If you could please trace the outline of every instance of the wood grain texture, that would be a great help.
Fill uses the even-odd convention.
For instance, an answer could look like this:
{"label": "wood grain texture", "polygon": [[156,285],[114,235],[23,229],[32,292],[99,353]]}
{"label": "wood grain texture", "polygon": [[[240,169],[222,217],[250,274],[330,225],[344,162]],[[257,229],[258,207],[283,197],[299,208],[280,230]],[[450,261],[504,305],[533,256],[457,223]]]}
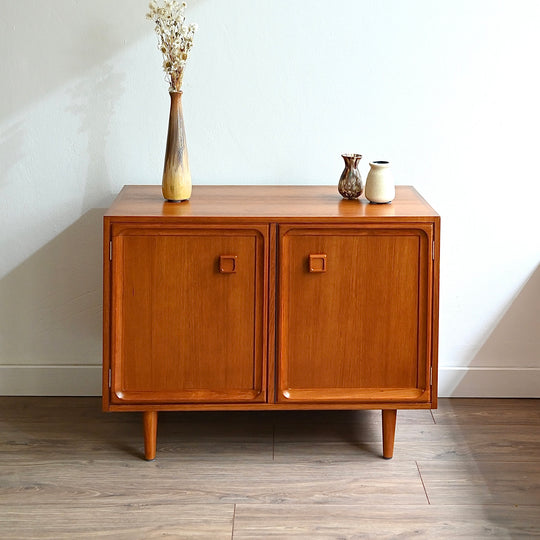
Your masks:
{"label": "wood grain texture", "polygon": [[[334,186],[203,186],[192,200],[181,205],[164,204],[153,186],[126,186],[105,215],[104,254],[104,342],[103,409],[109,411],[154,411],[195,409],[364,408],[396,409],[432,407],[437,397],[430,370],[436,369],[436,320],[432,311],[438,308],[438,261],[439,217],[411,186],[401,186],[393,203],[383,206],[340,199]],[[388,435],[385,454],[391,453]]]}
{"label": "wood grain texture", "polygon": [[436,538],[446,540],[460,538],[472,540],[493,539],[524,539],[540,536],[540,515],[537,508],[526,507],[500,506],[487,509],[481,506],[451,506],[445,507],[401,505],[390,508],[386,506],[288,505],[282,508],[271,505],[249,505],[241,504],[236,507],[235,515],[234,538],[249,539],[271,538],[326,539],[359,539],[364,538],[393,540],[397,538],[432,540]]}
{"label": "wood grain texture", "polygon": [[[284,225],[280,227],[280,264],[281,276],[279,288],[279,401],[364,401],[430,401],[428,373],[431,362],[431,258],[432,232],[430,227],[412,229],[385,227],[381,225],[341,228],[337,226],[319,228]],[[325,253],[328,270],[322,274],[309,272],[309,256],[314,253]]]}
{"label": "wood grain texture", "polygon": [[535,462],[479,461],[474,460],[458,462],[427,462],[419,461],[418,465],[430,502],[435,505],[466,504],[497,504],[533,506],[540,506],[540,454]]}
{"label": "wood grain texture", "polygon": [[468,399],[440,399],[440,407],[432,413],[436,423],[443,425],[453,424],[461,426],[468,425],[529,425],[540,426],[540,400],[536,399]]}
{"label": "wood grain texture", "polygon": [[211,505],[147,504],[143,501],[139,503],[103,505],[95,506],[91,501],[87,504],[58,504],[53,502],[45,506],[31,506],[3,505],[0,515],[0,533],[3,540],[47,539],[56,540],[94,540],[98,538],[121,540],[140,540],[164,538],[185,539],[204,539],[231,540],[234,505],[230,504]]}
{"label": "wood grain texture", "polygon": [[[199,402],[177,403],[171,402],[164,404],[160,403],[130,404],[110,404],[107,410],[111,412],[123,411],[127,412],[153,410],[182,411],[268,411],[323,410],[348,410],[395,409],[399,410],[406,409],[430,409],[433,405],[429,402],[417,403],[413,401],[406,401],[400,402],[396,401],[386,402],[382,399],[378,400],[374,399],[373,389],[368,389],[365,401],[353,401],[354,397],[358,398],[358,389],[352,397],[351,401],[343,400],[337,403],[324,401],[311,403],[307,402],[279,403],[260,403],[256,402],[236,403],[232,402],[210,403]],[[381,391],[394,399],[399,393],[403,396],[403,389],[391,390]],[[412,390],[409,395],[410,399],[419,393]],[[339,396],[344,397],[341,391]]]}
{"label": "wood grain texture", "polygon": [[[508,426],[502,431],[500,427],[484,426],[480,427],[464,426],[457,429],[453,426],[403,426],[400,412],[395,444],[394,460],[441,461],[439,462],[493,461],[531,462],[540,460],[540,430],[527,430],[522,426]],[[363,459],[380,455],[380,447],[381,437],[379,424],[358,424],[350,426],[346,424],[294,426],[280,426],[276,428],[274,455],[275,460],[319,460],[338,459],[349,460],[354,458]]]}
{"label": "wood grain texture", "polygon": [[394,460],[373,460],[381,452],[380,411],[160,412],[160,449],[157,459],[149,463],[133,457],[143,455],[139,414],[108,415],[100,412],[97,398],[62,398],[0,397],[0,537],[10,539],[45,538],[234,538],[412,538],[471,539],[496,538],[518,539],[540,537],[540,400],[440,400],[441,423],[435,424],[430,410],[401,410]]}
{"label": "wood grain texture", "polygon": [[382,410],[382,427],[383,449],[383,458],[388,459],[393,458],[397,411],[395,410]]}
{"label": "wood grain texture", "polygon": [[[266,252],[265,243],[266,229],[169,229],[123,225],[113,228],[113,266],[112,327],[113,355],[112,403],[147,402],[176,402],[265,401],[266,359]],[[225,274],[219,271],[220,257],[233,253],[236,258],[235,273]]]}
{"label": "wood grain texture", "polygon": [[144,443],[144,451],[145,459],[150,461],[156,458],[157,429],[158,415],[158,411],[145,411],[143,415]]}
{"label": "wood grain texture", "polygon": [[438,361],[439,339],[439,309],[440,287],[440,263],[441,241],[441,220],[436,218],[433,229],[434,238],[432,259],[433,259],[433,278],[431,321],[432,330],[431,337],[431,364],[432,368],[431,375],[431,385],[433,390],[432,395],[432,406],[435,410],[438,406]]}
{"label": "wood grain texture", "polygon": [[18,463],[16,472],[11,465],[0,465],[3,486],[0,495],[0,504],[37,505],[49,500],[68,505],[76,503],[107,505],[113,495],[116,504],[130,504],[140,501],[150,504],[166,504],[174,501],[179,504],[257,503],[278,504],[308,503],[317,504],[425,504],[426,497],[415,462],[387,462],[381,460],[366,468],[366,462],[346,462],[326,463],[323,475],[310,463],[243,462],[241,458],[231,463],[219,460],[199,462],[195,459],[180,461],[173,455],[160,456],[152,462],[134,460],[124,462],[120,471],[116,460],[94,460],[87,456],[83,459],[68,458],[56,461],[48,466],[43,463]]}
{"label": "wood grain texture", "polygon": [[343,200],[337,190],[337,186],[206,186],[194,186],[190,200],[182,204],[168,204],[164,202],[158,186],[125,186],[105,215],[119,217],[136,217],[153,222],[156,218],[182,222],[223,220],[223,218],[235,218],[235,220],[286,221],[292,219],[296,222],[310,222],[322,220],[394,220],[398,219],[418,221],[429,221],[438,220],[438,215],[425,200],[421,198],[412,186],[396,186],[396,199],[389,205],[373,205],[364,199],[352,201]]}
{"label": "wood grain texture", "polygon": [[267,370],[267,405],[271,406],[277,401],[276,376],[277,372],[275,363],[276,353],[276,339],[277,325],[276,321],[277,311],[277,287],[272,285],[277,284],[278,274],[278,255],[277,236],[278,238],[277,224],[271,222],[269,232],[268,287],[268,315]]}
{"label": "wood grain texture", "polygon": [[102,372],[102,406],[103,410],[107,410],[110,404],[109,382],[111,353],[111,298],[112,294],[111,289],[111,265],[110,260],[112,249],[112,245],[110,237],[111,231],[111,223],[109,217],[104,217],[103,222],[103,259],[102,263],[103,273],[103,316],[102,325],[103,329],[102,336],[102,363],[103,367]]}

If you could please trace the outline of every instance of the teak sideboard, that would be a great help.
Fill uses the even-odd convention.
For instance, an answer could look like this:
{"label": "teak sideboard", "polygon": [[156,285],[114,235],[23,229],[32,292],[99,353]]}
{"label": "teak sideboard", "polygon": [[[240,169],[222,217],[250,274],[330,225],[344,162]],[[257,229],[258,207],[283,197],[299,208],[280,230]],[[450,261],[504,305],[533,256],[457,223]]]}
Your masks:
{"label": "teak sideboard", "polygon": [[398,186],[392,204],[375,205],[363,200],[342,200],[335,186],[195,186],[190,201],[176,204],[163,201],[160,186],[125,186],[104,217],[104,299],[103,410],[108,411],[143,411],[145,459],[155,458],[158,411],[219,410],[382,409],[383,457],[392,458],[397,409],[434,409],[437,405],[437,368],[440,217],[410,186]]}

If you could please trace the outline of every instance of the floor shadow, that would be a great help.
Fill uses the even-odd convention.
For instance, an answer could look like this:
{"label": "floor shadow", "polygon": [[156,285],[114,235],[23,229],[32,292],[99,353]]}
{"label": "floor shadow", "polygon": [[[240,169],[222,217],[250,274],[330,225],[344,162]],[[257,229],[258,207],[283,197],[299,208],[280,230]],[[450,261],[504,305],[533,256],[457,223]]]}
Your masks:
{"label": "floor shadow", "polygon": [[[536,535],[532,532],[538,528],[537,521],[528,523],[509,516],[520,507],[529,506],[534,507],[540,504],[539,476],[540,448],[536,442],[540,417],[540,399],[511,399],[447,398],[440,401],[441,411],[435,413],[438,428],[447,432],[452,438],[445,437],[444,443],[456,452],[447,459],[433,459],[420,464],[419,470],[424,472],[424,467],[431,468],[431,474],[423,477],[432,505],[459,505],[476,507],[483,515],[484,521],[490,525],[491,535],[503,538],[525,538]],[[521,533],[514,536],[517,529]],[[522,455],[516,458],[517,452]]]}
{"label": "floor shadow", "polygon": [[[456,379],[454,394],[458,396],[479,396],[479,389],[486,385],[485,378],[490,375],[489,367],[502,366],[508,369],[496,381],[493,377],[488,384],[494,397],[510,397],[518,395],[522,397],[539,397],[537,381],[540,368],[540,266],[538,266],[523,286],[508,308],[502,315],[495,327],[471,362],[469,370],[464,370],[461,379]],[[482,507],[486,520],[502,531],[506,531],[508,524],[503,514],[496,510],[489,497],[494,497],[496,503],[502,504],[501,486],[504,482],[493,465],[474,457],[475,448],[471,447],[467,453],[473,456],[473,459],[463,461],[454,473],[458,478],[450,481],[459,482],[459,477],[468,477],[478,492],[478,500]],[[516,464],[517,472],[525,476],[534,475],[534,463],[529,470],[529,464]],[[493,441],[494,448],[508,446],[519,448],[520,441]],[[517,508],[520,501],[518,495],[509,492],[504,502]],[[463,400],[451,400],[447,401],[450,409],[456,404],[456,419],[460,416],[459,408]],[[499,421],[496,415],[486,413],[484,417],[486,425]],[[462,433],[457,437],[468,442],[467,434]],[[523,523],[523,531],[525,537],[529,526]],[[532,427],[524,424],[523,431],[527,432]],[[508,420],[509,425],[515,426],[515,421]],[[461,418],[469,417],[461,411]],[[457,423],[458,430],[463,426]],[[485,426],[480,424],[479,429]]]}
{"label": "floor shadow", "polygon": [[186,457],[190,455],[209,456],[217,454],[236,454],[247,458],[272,447],[274,452],[279,452],[279,461],[302,459],[306,445],[314,450],[307,459],[333,460],[340,450],[348,448],[347,457],[358,452],[357,457],[380,456],[380,411],[184,411],[180,412],[160,412],[158,427],[158,448],[162,455],[181,453]]}
{"label": "floor shadow", "polygon": [[4,457],[14,454],[18,458],[24,459],[29,453],[44,459],[103,459],[104,455],[113,456],[129,456],[139,459],[143,458],[143,435],[141,415],[137,413],[107,414],[101,411],[101,397],[10,397],[0,396],[0,425],[3,436],[0,446],[0,454]]}

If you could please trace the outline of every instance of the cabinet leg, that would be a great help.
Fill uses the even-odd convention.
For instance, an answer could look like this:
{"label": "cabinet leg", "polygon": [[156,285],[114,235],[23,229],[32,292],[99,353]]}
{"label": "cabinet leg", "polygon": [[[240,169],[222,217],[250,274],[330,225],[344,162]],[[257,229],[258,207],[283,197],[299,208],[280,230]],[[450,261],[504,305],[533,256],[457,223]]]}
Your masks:
{"label": "cabinet leg", "polygon": [[386,459],[390,459],[393,457],[395,433],[397,410],[382,410],[382,423],[383,445],[383,457]]}
{"label": "cabinet leg", "polygon": [[145,411],[143,415],[144,439],[145,459],[149,461],[155,459],[156,455],[157,427],[157,423],[158,415],[157,411]]}

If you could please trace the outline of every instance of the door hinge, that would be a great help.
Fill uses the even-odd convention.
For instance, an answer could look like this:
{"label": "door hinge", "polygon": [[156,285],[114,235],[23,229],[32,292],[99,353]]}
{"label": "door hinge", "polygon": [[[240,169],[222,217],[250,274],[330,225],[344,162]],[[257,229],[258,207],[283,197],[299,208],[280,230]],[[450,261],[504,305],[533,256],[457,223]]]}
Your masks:
{"label": "door hinge", "polygon": [[110,241],[109,244],[109,260],[112,261],[112,241]]}
{"label": "door hinge", "polygon": [[112,384],[112,372],[111,368],[109,368],[108,373],[108,387],[111,388]]}
{"label": "door hinge", "polygon": [[433,240],[432,245],[432,260],[435,260],[435,240]]}
{"label": "door hinge", "polygon": [[431,366],[430,368],[430,386],[434,385],[433,384],[433,370]]}

